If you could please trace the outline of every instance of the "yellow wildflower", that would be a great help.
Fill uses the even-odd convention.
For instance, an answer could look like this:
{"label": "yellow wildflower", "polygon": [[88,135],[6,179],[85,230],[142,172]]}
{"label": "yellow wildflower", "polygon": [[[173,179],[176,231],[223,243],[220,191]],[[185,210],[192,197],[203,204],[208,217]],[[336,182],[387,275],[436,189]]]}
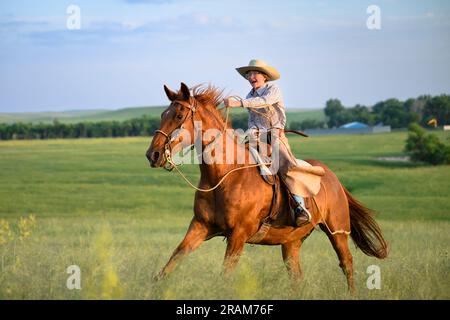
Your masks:
{"label": "yellow wildflower", "polygon": [[19,231],[19,237],[20,241],[22,241],[27,238],[31,236],[32,230],[35,228],[36,224],[36,220],[35,216],[32,214],[27,217],[23,218],[24,217],[20,217],[18,225]]}
{"label": "yellow wildflower", "polygon": [[5,219],[0,219],[0,245],[6,244],[12,240],[13,238],[13,234],[12,232],[9,224],[8,221],[4,220]]}

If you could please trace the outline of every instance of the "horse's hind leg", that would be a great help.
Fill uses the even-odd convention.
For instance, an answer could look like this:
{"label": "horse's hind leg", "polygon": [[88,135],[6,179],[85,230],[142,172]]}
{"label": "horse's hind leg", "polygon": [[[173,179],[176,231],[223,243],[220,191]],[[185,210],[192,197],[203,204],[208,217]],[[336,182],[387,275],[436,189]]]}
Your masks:
{"label": "horse's hind leg", "polygon": [[348,235],[344,233],[337,233],[333,235],[326,230],[328,236],[332,244],[334,249],[336,252],[340,262],[340,266],[347,279],[347,283],[349,291],[353,294],[355,291],[353,275],[353,259],[348,244]]}
{"label": "horse's hind leg", "polygon": [[156,280],[160,279],[164,277],[171,272],[179,261],[185,256],[189,253],[193,251],[197,248],[203,243],[207,236],[209,231],[207,227],[203,224],[193,218],[184,239],[178,246],[173,253],[171,257],[168,262],[159,274],[157,275]]}
{"label": "horse's hind leg", "polygon": [[292,279],[297,281],[302,279],[302,274],[300,266],[299,257],[299,250],[302,243],[301,240],[296,240],[283,244],[282,245],[282,252],[283,260],[286,266],[288,272]]}

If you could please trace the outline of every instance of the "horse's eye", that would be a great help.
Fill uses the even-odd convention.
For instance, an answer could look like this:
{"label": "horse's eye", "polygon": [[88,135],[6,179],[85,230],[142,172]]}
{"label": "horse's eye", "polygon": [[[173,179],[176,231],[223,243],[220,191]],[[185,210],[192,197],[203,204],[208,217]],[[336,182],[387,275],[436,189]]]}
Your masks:
{"label": "horse's eye", "polygon": [[180,120],[184,117],[180,114],[179,115],[178,114],[176,118],[179,120]]}

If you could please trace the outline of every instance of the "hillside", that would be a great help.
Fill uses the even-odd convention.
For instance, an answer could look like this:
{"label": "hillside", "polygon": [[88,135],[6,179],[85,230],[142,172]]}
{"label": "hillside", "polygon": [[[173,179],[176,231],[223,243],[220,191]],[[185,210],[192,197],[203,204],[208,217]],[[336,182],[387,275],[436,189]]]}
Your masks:
{"label": "hillside", "polygon": [[146,115],[151,116],[159,116],[164,107],[134,107],[132,108],[126,108],[115,110],[80,110],[57,112],[13,113],[0,113],[0,123],[28,122],[37,123],[41,122],[44,123],[51,123],[56,119],[63,123],[72,123],[89,121],[92,122],[107,120],[114,120],[121,121]]}
{"label": "hillside", "polygon": [[[153,107],[134,107],[115,110],[75,110],[60,112],[8,113],[0,113],[0,123],[12,123],[17,122],[30,123],[51,123],[56,119],[63,123],[92,122],[117,120],[115,121],[122,121],[133,118],[138,118],[144,115],[151,117],[159,117],[166,106],[155,106]],[[302,121],[306,119],[324,120],[325,117],[322,109],[287,109],[287,119],[289,124],[292,121]],[[233,109],[233,113],[237,113],[246,112],[243,109]]]}

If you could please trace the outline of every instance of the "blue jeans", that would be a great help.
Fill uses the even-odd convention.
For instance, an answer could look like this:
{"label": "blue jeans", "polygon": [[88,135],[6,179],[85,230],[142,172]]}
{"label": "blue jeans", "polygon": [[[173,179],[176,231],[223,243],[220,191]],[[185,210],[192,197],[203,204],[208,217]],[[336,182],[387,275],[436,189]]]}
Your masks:
{"label": "blue jeans", "polygon": [[298,195],[293,194],[293,197],[297,202],[299,204],[303,207],[305,207],[305,203],[304,198]]}

